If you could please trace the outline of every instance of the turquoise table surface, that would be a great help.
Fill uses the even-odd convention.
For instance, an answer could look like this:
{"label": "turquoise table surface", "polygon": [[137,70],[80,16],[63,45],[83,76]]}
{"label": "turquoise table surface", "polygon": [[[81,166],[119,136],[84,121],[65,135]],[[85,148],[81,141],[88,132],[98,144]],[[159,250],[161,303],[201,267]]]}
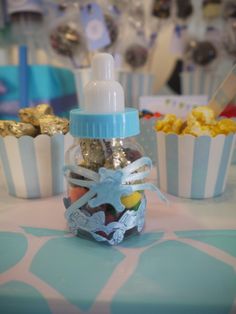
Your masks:
{"label": "turquoise table surface", "polygon": [[[72,236],[67,229],[62,201],[62,196],[33,200],[18,199],[7,195],[2,182],[0,184],[0,314],[25,314],[29,313],[46,314],[98,314],[144,314],[232,314],[236,312],[236,165],[230,167],[229,178],[225,193],[220,197],[204,200],[191,200],[178,198],[168,195],[169,205],[161,203],[153,192],[147,192],[148,206],[145,228],[143,234],[128,239],[118,246],[113,247]],[[156,176],[153,171],[151,181]]]}

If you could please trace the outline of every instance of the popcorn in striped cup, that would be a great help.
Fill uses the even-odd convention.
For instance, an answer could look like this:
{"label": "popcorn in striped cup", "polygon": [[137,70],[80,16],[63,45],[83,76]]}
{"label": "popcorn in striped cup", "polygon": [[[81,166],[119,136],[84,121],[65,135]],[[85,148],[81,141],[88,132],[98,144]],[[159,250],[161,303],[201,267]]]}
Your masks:
{"label": "popcorn in striped cup", "polygon": [[160,189],[170,194],[186,198],[199,199],[214,197],[223,193],[226,185],[229,167],[231,162],[236,136],[236,123],[229,119],[215,120],[213,111],[208,106],[194,108],[188,116],[187,125],[183,124],[183,121],[170,114],[165,116],[163,120],[158,120],[155,127],[157,131],[156,135],[157,141],[157,181]]}

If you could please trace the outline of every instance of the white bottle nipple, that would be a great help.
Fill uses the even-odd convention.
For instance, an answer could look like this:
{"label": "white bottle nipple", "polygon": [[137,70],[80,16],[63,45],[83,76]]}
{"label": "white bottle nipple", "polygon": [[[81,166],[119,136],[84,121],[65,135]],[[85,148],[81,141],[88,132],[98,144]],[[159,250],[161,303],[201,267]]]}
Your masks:
{"label": "white bottle nipple", "polygon": [[93,113],[100,114],[105,113],[124,112],[124,94],[123,89],[119,82],[115,81],[114,76],[114,61],[113,57],[109,54],[105,53],[100,53],[95,55],[92,61],[92,80],[85,86],[84,93],[84,103],[83,110],[89,113]]}

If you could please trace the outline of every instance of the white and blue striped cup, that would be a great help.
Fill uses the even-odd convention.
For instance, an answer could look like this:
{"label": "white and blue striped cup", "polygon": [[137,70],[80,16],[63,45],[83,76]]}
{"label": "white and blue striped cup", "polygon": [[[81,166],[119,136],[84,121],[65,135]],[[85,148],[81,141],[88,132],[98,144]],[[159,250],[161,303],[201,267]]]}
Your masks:
{"label": "white and blue striped cup", "polygon": [[124,89],[125,98],[125,102],[126,106],[131,107],[137,108],[138,110],[139,104],[139,98],[142,96],[153,95],[154,79],[154,75],[148,73],[136,72],[125,71],[120,70],[119,72],[118,70],[118,80]]}
{"label": "white and blue striped cup", "polygon": [[65,135],[57,134],[52,136],[44,135],[40,135],[35,138],[27,136],[23,136],[19,139],[12,136],[0,137],[0,160],[3,174],[8,192],[10,195],[21,198],[41,198],[53,196],[64,192],[65,188],[65,183],[62,170],[64,163],[64,158],[65,152],[72,143],[72,138],[69,133]]}
{"label": "white and blue striped cup", "polygon": [[228,173],[234,147],[236,134],[224,135],[219,135],[213,138],[209,136],[205,136],[195,137],[191,135],[186,135],[166,134],[162,132],[157,132],[157,156],[156,160],[157,166],[157,183],[161,190],[170,194],[186,198],[201,199],[214,197],[223,193],[225,189]]}
{"label": "white and blue striped cup", "polygon": [[236,142],[235,144],[233,154],[231,163],[234,164],[236,164]]}
{"label": "white and blue striped cup", "polygon": [[209,99],[210,98],[218,86],[222,79],[222,78],[217,75],[214,71],[210,71],[203,68],[196,68],[195,70],[191,71],[183,71],[180,76],[181,78],[181,93],[184,95],[207,95]]}

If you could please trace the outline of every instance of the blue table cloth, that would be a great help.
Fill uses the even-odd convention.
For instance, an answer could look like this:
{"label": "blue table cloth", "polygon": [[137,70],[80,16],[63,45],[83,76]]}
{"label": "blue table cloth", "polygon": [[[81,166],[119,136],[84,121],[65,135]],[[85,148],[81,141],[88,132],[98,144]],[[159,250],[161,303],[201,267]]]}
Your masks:
{"label": "blue table cloth", "polygon": [[132,314],[151,313],[172,314],[231,314],[236,313],[236,278],[235,274],[236,264],[236,187],[236,166],[231,166],[229,178],[225,193],[217,198],[205,200],[190,200],[169,196],[170,205],[162,204],[153,192],[147,192],[148,206],[145,229],[142,234],[128,239],[118,246],[112,247],[70,235],[67,229],[62,201],[62,196],[33,200],[18,199],[8,196],[2,184],[0,186],[0,314],[24,314],[28,313],[53,314],[63,313],[70,314],[91,313]]}

